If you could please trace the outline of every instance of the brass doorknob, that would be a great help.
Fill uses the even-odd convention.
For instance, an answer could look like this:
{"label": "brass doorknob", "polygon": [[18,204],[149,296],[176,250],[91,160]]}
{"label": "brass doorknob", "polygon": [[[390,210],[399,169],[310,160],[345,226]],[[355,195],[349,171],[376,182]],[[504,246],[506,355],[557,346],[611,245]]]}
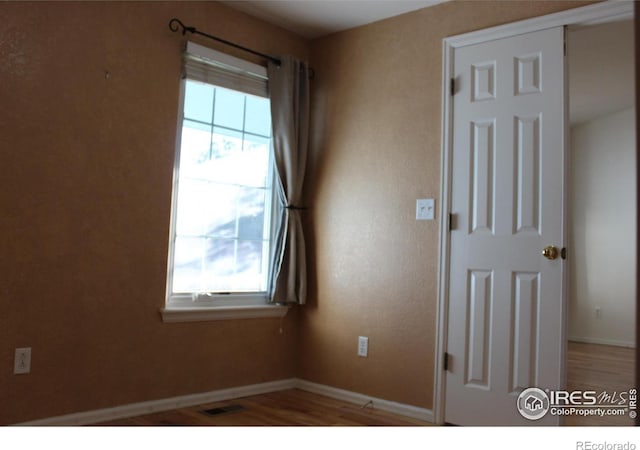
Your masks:
{"label": "brass doorknob", "polygon": [[543,249],[542,254],[545,257],[550,260],[555,260],[558,256],[559,253],[557,248],[554,246],[548,246]]}

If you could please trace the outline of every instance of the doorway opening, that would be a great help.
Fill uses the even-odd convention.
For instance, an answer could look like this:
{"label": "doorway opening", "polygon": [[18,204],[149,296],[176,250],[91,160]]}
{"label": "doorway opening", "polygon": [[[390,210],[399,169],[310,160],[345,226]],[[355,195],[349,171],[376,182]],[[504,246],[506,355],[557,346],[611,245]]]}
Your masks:
{"label": "doorway opening", "polygon": [[[567,36],[567,60],[569,93],[568,202],[568,319],[567,390],[590,390],[609,393],[627,391],[634,385],[635,347],[636,195],[636,165],[634,48],[633,21],[629,19],[592,25],[569,26]],[[633,420],[627,415],[603,417],[568,416],[564,422],[568,425],[633,425]]]}

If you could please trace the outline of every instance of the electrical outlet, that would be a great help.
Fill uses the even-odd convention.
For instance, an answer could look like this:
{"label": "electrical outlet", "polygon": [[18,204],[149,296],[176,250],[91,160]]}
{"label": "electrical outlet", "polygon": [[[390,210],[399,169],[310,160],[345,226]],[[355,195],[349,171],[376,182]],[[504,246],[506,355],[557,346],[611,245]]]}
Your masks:
{"label": "electrical outlet", "polygon": [[360,336],[358,338],[358,356],[365,357],[369,356],[368,355],[368,337]]}
{"label": "electrical outlet", "polygon": [[14,365],[14,374],[26,374],[30,373],[31,361],[31,348],[30,347],[26,348],[15,348]]}

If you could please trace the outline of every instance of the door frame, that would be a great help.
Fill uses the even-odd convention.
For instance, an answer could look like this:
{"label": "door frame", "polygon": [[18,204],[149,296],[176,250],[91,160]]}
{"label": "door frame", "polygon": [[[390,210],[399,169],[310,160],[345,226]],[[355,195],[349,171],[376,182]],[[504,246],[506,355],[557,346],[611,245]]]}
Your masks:
{"label": "door frame", "polygon": [[[608,1],[601,3],[577,8],[450,37],[443,39],[442,116],[440,208],[438,271],[438,291],[436,333],[433,416],[435,424],[444,424],[445,400],[445,386],[444,357],[448,335],[448,293],[450,249],[450,235],[449,224],[450,200],[452,185],[452,138],[453,126],[451,86],[455,50],[462,47],[560,26],[575,25],[589,25],[621,19],[633,18],[634,1]],[[567,311],[566,274],[563,283],[563,310]],[[561,335],[566,336],[567,321],[565,319]],[[564,377],[565,369],[564,364],[561,369]],[[565,71],[565,87],[567,81]],[[566,185],[564,195],[566,200]]]}

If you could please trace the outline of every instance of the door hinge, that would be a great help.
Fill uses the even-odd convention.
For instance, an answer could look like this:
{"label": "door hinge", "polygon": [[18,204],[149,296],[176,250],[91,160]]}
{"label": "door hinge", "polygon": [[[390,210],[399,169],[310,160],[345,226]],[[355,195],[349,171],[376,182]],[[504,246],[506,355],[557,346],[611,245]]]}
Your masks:
{"label": "door hinge", "polygon": [[450,95],[453,96],[455,95],[455,78],[451,78],[450,81]]}
{"label": "door hinge", "polygon": [[443,370],[446,371],[448,371],[449,365],[449,354],[446,352],[444,352]]}
{"label": "door hinge", "polygon": [[447,221],[448,220],[447,226],[449,231],[453,231],[456,227],[455,220],[456,218],[454,214],[453,213],[449,213],[448,217]]}

